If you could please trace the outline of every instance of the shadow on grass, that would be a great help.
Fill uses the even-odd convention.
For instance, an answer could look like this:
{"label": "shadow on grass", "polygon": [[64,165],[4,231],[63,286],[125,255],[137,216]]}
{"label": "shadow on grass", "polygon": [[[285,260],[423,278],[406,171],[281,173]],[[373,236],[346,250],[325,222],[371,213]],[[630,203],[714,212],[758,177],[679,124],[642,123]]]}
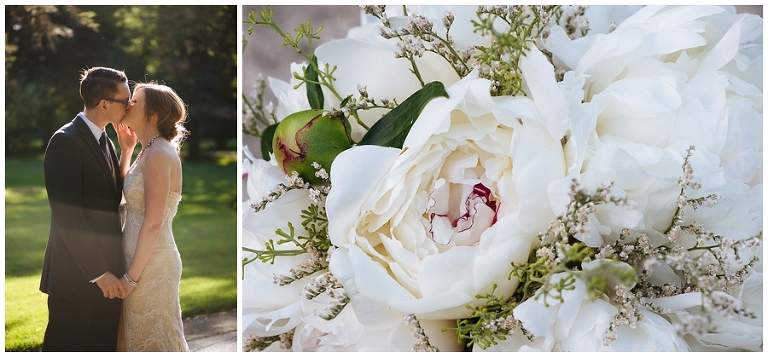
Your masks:
{"label": "shadow on grass", "polygon": [[[187,317],[231,310],[237,308],[237,272],[239,266],[237,240],[237,183],[236,160],[224,160],[219,159],[206,162],[183,162],[184,179],[182,197],[178,212],[173,222],[173,233],[183,261],[182,279],[180,290],[183,317]],[[6,159],[5,273],[6,283],[6,351],[39,351],[47,319],[46,296],[38,291],[41,268],[50,225],[50,211],[45,190],[42,159]]]}

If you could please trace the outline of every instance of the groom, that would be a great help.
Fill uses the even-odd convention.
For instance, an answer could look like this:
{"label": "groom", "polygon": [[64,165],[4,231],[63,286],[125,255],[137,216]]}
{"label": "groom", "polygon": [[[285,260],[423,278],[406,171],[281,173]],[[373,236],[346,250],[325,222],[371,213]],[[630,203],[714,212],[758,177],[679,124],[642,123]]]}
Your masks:
{"label": "groom", "polygon": [[43,342],[43,351],[115,351],[122,303],[123,288],[119,279],[124,273],[121,226],[119,209],[122,193],[122,180],[114,147],[104,130],[108,123],[118,123],[125,116],[130,93],[126,75],[122,71],[101,67],[83,70],[80,80],[80,94],[86,108],[69,123],[57,130],[48,143],[44,161],[45,183],[51,210],[51,224],[43,265],[40,290],[48,295],[49,320]]}

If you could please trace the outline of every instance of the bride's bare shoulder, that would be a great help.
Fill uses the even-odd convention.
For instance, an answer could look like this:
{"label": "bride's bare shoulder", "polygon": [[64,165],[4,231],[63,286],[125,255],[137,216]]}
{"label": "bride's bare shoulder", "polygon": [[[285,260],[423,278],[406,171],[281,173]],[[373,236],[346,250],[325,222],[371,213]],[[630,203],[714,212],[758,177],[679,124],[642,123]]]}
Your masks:
{"label": "bride's bare shoulder", "polygon": [[148,165],[174,169],[181,169],[181,162],[178,153],[173,145],[167,141],[163,140],[152,145],[151,150],[148,150],[144,155],[146,160],[145,164]]}

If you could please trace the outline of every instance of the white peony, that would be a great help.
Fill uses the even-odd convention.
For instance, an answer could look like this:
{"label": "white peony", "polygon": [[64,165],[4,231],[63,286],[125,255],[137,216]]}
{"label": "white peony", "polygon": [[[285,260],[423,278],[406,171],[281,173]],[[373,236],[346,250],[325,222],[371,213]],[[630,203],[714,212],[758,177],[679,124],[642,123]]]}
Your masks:
{"label": "white peony", "polygon": [[[352,38],[335,40],[319,46],[314,52],[322,69],[326,65],[338,67],[333,74],[335,80],[332,85],[342,98],[349,96],[356,98],[360,96],[358,86],[365,88],[371,98],[378,102],[383,97],[400,103],[421,88],[419,81],[411,72],[411,65],[407,58],[395,58],[397,52],[396,39],[386,40],[377,36],[377,38]],[[424,56],[415,60],[423,79],[427,83],[434,81],[440,81],[447,85],[455,82],[459,79],[448,63],[434,53],[425,53]],[[373,109],[358,112],[362,121],[369,127],[390,110],[374,107]],[[328,88],[323,87],[326,109],[339,108],[341,101]],[[366,131],[357,124],[356,120],[352,119],[353,140],[360,140]]]}
{"label": "white peony", "polygon": [[530,96],[492,98],[489,93],[490,82],[470,75],[447,89],[450,98],[436,98],[425,107],[408,135],[402,150],[375,146],[359,146],[345,151],[336,158],[331,171],[333,186],[327,200],[330,237],[337,248],[331,259],[331,270],[345,287],[362,323],[373,328],[385,328],[401,321],[403,315],[414,314],[421,320],[450,320],[467,316],[466,304],[478,304],[475,295],[489,292],[498,283],[497,294],[510,296],[517,283],[517,279],[507,280],[510,262],[525,262],[537,236],[556,215],[548,204],[547,186],[565,176],[565,159],[560,139],[565,132],[569,118],[583,115],[574,104],[579,102],[581,93],[555,83],[552,67],[541,53],[534,49],[521,63]]}
{"label": "white peony", "polygon": [[[291,114],[301,111],[311,109],[306,94],[306,86],[303,85],[295,89],[294,87],[300,82],[291,75],[289,82],[287,82],[271,77],[268,78],[269,87],[278,101],[278,105],[275,109],[275,115],[278,121],[282,121],[286,117]],[[306,63],[301,64],[297,63],[291,63],[290,68],[290,73],[303,73],[302,66],[306,66]]]}
{"label": "white peony", "polygon": [[[242,294],[243,298],[243,320],[244,338],[252,334],[263,337],[276,335],[288,332],[299,324],[302,313],[299,298],[303,285],[299,283],[279,287],[273,280],[273,274],[287,274],[289,269],[304,261],[307,257],[295,256],[275,259],[275,264],[263,263],[258,260],[245,266],[243,272]],[[264,250],[266,244],[270,239],[277,240],[276,229],[287,230],[287,223],[291,222],[298,230],[302,229],[300,211],[312,203],[306,190],[296,190],[290,191],[276,201],[269,204],[265,210],[255,212],[250,205],[260,201],[279,183],[285,183],[285,175],[279,167],[272,162],[256,158],[244,147],[244,168],[248,178],[245,186],[250,200],[244,202],[243,227],[243,246],[251,249]],[[253,258],[253,253],[245,253],[243,258]]]}
{"label": "white peony", "polygon": [[[395,58],[398,52],[397,39],[384,39],[379,33],[380,22],[376,20],[377,24],[366,23],[350,32],[348,38],[332,40],[319,46],[313,51],[321,68],[336,68],[333,74],[335,91],[342,99],[347,97],[358,98],[360,94],[357,88],[365,88],[371,98],[379,102],[381,98],[402,102],[421,87],[417,77],[413,75],[411,62],[405,58]],[[270,77],[268,82],[279,103],[276,115],[279,120],[292,113],[309,108],[304,84],[297,89],[292,88],[300,82],[294,78],[290,79],[289,83]],[[424,82],[440,81],[447,86],[454,83],[460,79],[448,62],[436,54],[427,51],[423,56],[415,58],[415,63],[418,68]],[[381,108],[375,108],[367,110],[359,111],[360,119],[369,127],[390,110]],[[341,101],[329,88],[323,86],[324,102],[324,109],[339,108]],[[366,131],[355,120],[351,119],[353,140],[360,140]],[[299,64],[293,63],[290,68],[292,72],[302,73],[302,68],[306,63]],[[394,16],[392,20],[395,24],[400,23],[404,25],[407,20],[403,17]],[[459,22],[470,25],[468,11],[462,11],[464,21]],[[440,17],[430,18],[437,25],[441,24]],[[459,34],[467,33],[458,29],[452,32]],[[397,6],[390,6],[389,13]],[[467,26],[457,26],[462,30]],[[475,7],[463,7],[464,10]]]}
{"label": "white peony", "polygon": [[[677,180],[683,173],[681,166],[686,149],[693,144],[696,148],[690,159],[695,181],[701,184],[701,189],[686,189],[688,199],[717,194],[721,197],[716,205],[695,210],[686,207],[683,224],[702,223],[705,229],[731,239],[743,239],[758,234],[762,229],[762,128],[762,19],[753,15],[736,15],[721,7],[645,7],[618,26],[613,33],[592,35],[576,40],[569,40],[562,29],[554,28],[544,46],[553,54],[556,64],[572,70],[565,75],[584,79],[584,109],[595,116],[595,122],[572,123],[572,128],[583,141],[569,140],[565,147],[569,154],[569,177],[576,177],[588,188],[606,181],[615,181],[613,194],[627,195],[636,205],[630,209],[606,206],[589,221],[590,235],[582,239],[591,247],[615,242],[622,228],[630,228],[633,236],[644,232],[654,245],[669,244],[667,234],[680,190]],[[720,333],[686,336],[691,349],[761,349],[762,319],[743,318],[737,321],[717,321],[721,326]],[[658,300],[656,306],[674,308],[665,318],[678,323],[689,318],[701,305],[701,295],[686,294]],[[681,287],[681,280],[666,266],[658,266],[649,280],[657,284],[671,283]],[[762,289],[762,274],[758,272],[746,281],[743,292]],[[569,181],[563,180],[549,187],[555,200],[568,190]],[[696,242],[691,235],[681,234],[676,243],[689,248]],[[731,272],[741,268],[751,255],[745,253],[741,263],[732,262]]]}
{"label": "white peony", "polygon": [[[537,243],[537,235],[566,207],[573,178],[589,190],[613,181],[612,195],[629,197],[632,206],[602,205],[586,225],[589,234],[577,237],[593,248],[615,243],[626,227],[632,237],[647,234],[652,247],[695,244],[695,236],[682,232],[672,244],[668,232],[676,211],[686,149],[696,147],[689,160],[699,189],[686,188],[688,199],[719,194],[719,203],[695,211],[687,207],[682,224],[703,223],[706,230],[735,240],[753,236],[762,230],[762,19],[753,15],[736,15],[726,8],[649,6],[641,9],[592,7],[587,13],[594,31],[574,40],[556,25],[540,47],[551,53],[554,66],[566,70],[562,82],[555,82],[555,69],[535,46],[520,62],[526,96],[489,96],[490,83],[473,72],[461,80],[446,61],[429,52],[415,61],[426,81],[439,80],[446,85],[449,98],[435,98],[424,108],[401,149],[372,146],[355,146],[336,157],[331,170],[332,189],[326,201],[330,238],[336,247],[328,268],[342,284],[351,301],[337,318],[327,322],[316,315],[326,303],[322,297],[309,301],[299,296],[309,277],[284,287],[273,284],[273,274],[284,274],[307,257],[279,257],[274,265],[257,262],[245,266],[243,286],[243,335],[270,336],[294,330],[293,351],[383,350],[410,351],[415,338],[403,318],[414,313],[432,342],[442,350],[462,349],[453,331],[440,333],[468,315],[467,305],[481,304],[476,295],[491,292],[509,298],[519,282],[509,278],[510,262],[523,263]],[[514,316],[539,339],[531,343],[519,330],[489,351],[762,350],[762,263],[757,263],[744,283],[714,297],[757,313],[757,318],[714,318],[718,333],[689,333],[679,338],[676,328],[698,314],[705,301],[699,292],[655,299],[652,305],[669,310],[667,314],[636,307],[643,319],[634,326],[621,325],[612,344],[603,345],[605,333],[622,306],[607,296],[590,297],[580,274],[572,290],[563,291],[564,302],[530,298],[514,309]],[[340,95],[358,97],[358,86],[365,86],[371,98],[387,97],[401,102],[421,87],[405,59],[395,59],[397,39],[383,40],[375,26],[364,24],[344,38],[320,46],[315,52],[321,65],[337,66],[334,86]],[[286,230],[288,221],[302,234],[300,211],[311,203],[308,190],[292,190],[256,213],[245,204],[243,246],[262,250],[277,228]],[[256,202],[285,177],[278,166],[246,154],[247,194]],[[269,82],[279,101],[278,118],[308,108],[305,89],[271,78]],[[470,44],[485,45],[488,39],[470,31],[475,7],[458,7],[451,33],[459,49]],[[650,284],[683,286],[684,281],[664,262],[656,262]],[[442,34],[442,8],[425,6],[407,10],[428,17]],[[762,244],[757,251],[742,252],[741,260],[729,256],[729,274],[741,268],[754,255],[762,258]],[[405,26],[408,20],[392,5],[386,10],[393,27]],[[360,111],[363,121],[370,126],[388,110]],[[338,107],[341,102],[325,87],[325,108]],[[359,140],[365,131],[352,119],[354,140]],[[608,19],[621,22],[613,31]],[[597,265],[583,262],[583,270]]]}
{"label": "white peony", "polygon": [[[703,323],[704,327],[712,330],[701,333],[686,333],[684,336],[692,351],[731,351],[736,350],[763,351],[763,275],[762,270],[763,246],[761,241],[754,249],[742,249],[740,255],[743,262],[749,261],[753,256],[759,259],[744,282],[729,294],[715,291],[710,299],[703,298],[700,292],[688,293],[670,297],[657,298],[650,301],[655,307],[671,310],[665,316],[675,324],[681,325],[695,321],[707,321],[700,318],[702,305],[706,306],[709,311],[708,315],[712,321]],[[752,313],[753,317],[741,315],[735,317],[722,315],[717,311],[722,307],[733,307]],[[734,261],[732,271],[741,268],[743,264],[738,264]]]}
{"label": "white peony", "polygon": [[[569,177],[576,177],[589,188],[606,181],[615,181],[614,194],[627,195],[636,205],[631,211],[605,207],[592,223],[591,236],[584,241],[592,246],[615,241],[623,228],[646,234],[658,245],[666,240],[664,233],[670,226],[679,188],[676,181],[682,174],[681,166],[686,149],[693,144],[696,148],[692,164],[696,178],[704,186],[691,197],[700,197],[715,192],[723,196],[722,203],[708,213],[722,220],[743,220],[747,225],[723,224],[731,230],[716,232],[742,238],[756,234],[762,224],[762,209],[749,199],[762,183],[762,19],[753,15],[735,15],[719,7],[668,7],[648,6],[630,17],[609,34],[594,34],[575,40],[569,39],[562,28],[554,27],[544,45],[553,55],[556,64],[572,71],[565,75],[583,79],[585,110],[595,115],[595,122],[572,123],[572,131],[582,133],[581,140],[568,140],[566,151],[570,152]],[[569,181],[566,179],[551,188],[552,192],[561,193],[568,190]]]}
{"label": "white peony", "polygon": [[384,346],[375,344],[375,339],[368,336],[364,326],[358,321],[354,311],[350,306],[346,307],[338,316],[331,320],[326,320],[312,312],[324,310],[330,301],[323,301],[322,296],[311,300],[301,299],[302,309],[305,315],[301,317],[302,323],[297,326],[294,335],[292,350],[296,352],[331,352],[354,351],[384,351]]}
{"label": "white peony", "polygon": [[[311,301],[301,297],[302,290],[319,272],[282,287],[275,282],[275,276],[290,275],[289,270],[308,260],[310,255],[305,253],[297,256],[278,256],[273,264],[257,260],[244,266],[241,295],[243,304],[242,315],[243,337],[256,336],[261,337],[274,336],[294,331],[292,351],[365,350],[381,350],[365,338],[353,310],[347,307],[335,320],[327,321],[316,315],[329,304],[327,297],[322,295]],[[286,176],[273,160],[267,161],[254,158],[247,147],[243,149],[245,158],[243,164],[248,179],[245,185],[250,200],[244,202],[242,241],[244,247],[257,250],[264,250],[269,239],[275,242],[281,238],[275,233],[278,228],[288,233],[288,222],[294,226],[296,236],[308,234],[302,226],[301,212],[313,203],[308,189],[296,189],[285,192],[282,196],[266,205],[264,209],[257,212],[251,207],[251,203],[258,203],[278,184],[288,184]],[[276,245],[276,250],[296,249],[296,245],[288,244]],[[275,342],[266,351],[283,350],[281,343]],[[255,254],[245,252],[242,257],[252,259]]]}
{"label": "white peony", "polygon": [[[514,317],[520,321],[525,329],[538,339],[531,342],[518,331],[491,349],[493,351],[604,351],[686,351],[688,347],[684,340],[676,335],[674,326],[662,317],[643,308],[638,308],[638,313],[643,316],[643,320],[634,326],[622,325],[615,331],[615,340],[606,344],[604,339],[611,323],[623,307],[612,302],[606,295],[596,298],[590,298],[585,282],[590,270],[605,274],[604,263],[625,269],[634,270],[626,263],[602,262],[598,260],[584,264],[584,272],[574,273],[572,287],[562,291],[562,301],[551,295],[539,294],[534,298],[528,299],[513,310]],[[569,273],[557,273],[548,280],[550,284],[557,285],[560,280],[567,280]]]}

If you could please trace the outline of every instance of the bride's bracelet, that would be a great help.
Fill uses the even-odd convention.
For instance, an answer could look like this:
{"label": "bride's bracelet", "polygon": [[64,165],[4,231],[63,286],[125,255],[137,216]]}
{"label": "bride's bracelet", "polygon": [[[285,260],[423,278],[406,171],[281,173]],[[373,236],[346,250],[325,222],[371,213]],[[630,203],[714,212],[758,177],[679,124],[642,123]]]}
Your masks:
{"label": "bride's bracelet", "polygon": [[137,286],[137,282],[130,278],[126,272],[123,276],[128,284],[134,287]]}

